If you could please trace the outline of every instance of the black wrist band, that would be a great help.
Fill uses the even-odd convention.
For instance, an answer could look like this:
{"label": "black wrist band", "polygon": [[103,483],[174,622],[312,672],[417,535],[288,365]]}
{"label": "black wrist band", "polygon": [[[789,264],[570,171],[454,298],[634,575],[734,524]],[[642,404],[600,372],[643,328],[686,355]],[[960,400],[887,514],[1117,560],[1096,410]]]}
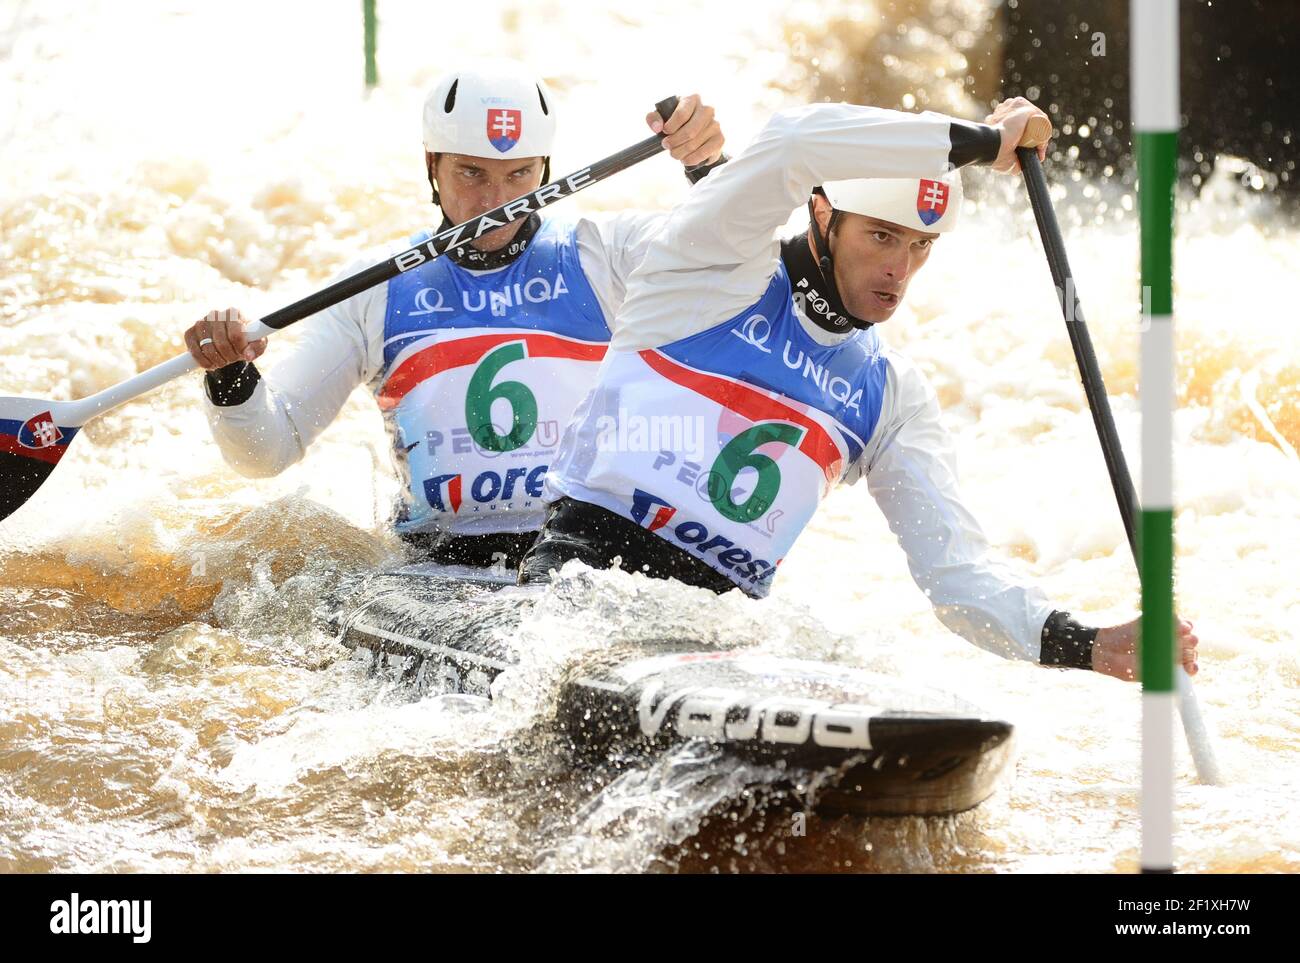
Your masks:
{"label": "black wrist band", "polygon": [[728,157],[725,153],[720,155],[718,159],[711,163],[703,163],[685,168],[685,174],[692,184],[696,184],[716,168],[729,161]]}
{"label": "black wrist band", "polygon": [[204,379],[206,394],[213,404],[220,407],[230,407],[242,404],[251,398],[260,379],[260,373],[252,362],[240,361],[220,368],[208,371]]}
{"label": "black wrist band", "polygon": [[1092,669],[1092,650],[1099,629],[1085,626],[1073,619],[1068,611],[1054,611],[1048,618],[1042,630],[1040,664],[1046,666],[1086,669]]}
{"label": "black wrist band", "polygon": [[990,164],[996,160],[1001,148],[1001,133],[995,128],[988,125],[955,120],[950,123],[949,133],[950,141],[949,163],[954,167],[958,168],[974,163]]}

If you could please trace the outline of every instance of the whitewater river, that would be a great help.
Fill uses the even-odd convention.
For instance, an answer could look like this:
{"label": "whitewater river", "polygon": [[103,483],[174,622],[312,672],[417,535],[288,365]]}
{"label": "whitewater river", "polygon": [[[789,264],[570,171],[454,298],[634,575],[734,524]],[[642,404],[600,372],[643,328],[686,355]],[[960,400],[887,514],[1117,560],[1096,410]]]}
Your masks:
{"label": "whitewater river", "polygon": [[[1111,679],[1002,661],[951,635],[936,621],[863,487],[836,491],[783,566],[771,599],[758,603],[610,573],[570,577],[527,628],[530,656],[490,709],[447,698],[415,701],[312,625],[312,609],[342,575],[396,562],[401,549],[382,529],[395,486],[374,401],[361,389],[300,464],[271,481],[247,481],[225,466],[209,437],[194,374],[91,423],[46,488],[0,528],[0,871],[519,870],[1129,871],[1138,860],[1139,689]],[[214,306],[264,313],[310,292],[360,252],[432,221],[420,150],[420,100],[450,56],[527,55],[562,95],[560,173],[645,137],[643,114],[662,96],[700,89],[718,109],[734,153],[789,96],[768,84],[788,58],[772,2],[737,31],[722,11],[640,2],[603,10],[479,3],[447,20],[437,4],[381,4],[380,90],[363,97],[359,4],[157,3],[145,21],[132,4],[8,1],[0,18],[0,393],[81,398],[180,352],[182,330]],[[1199,198],[1182,198],[1176,259],[1180,400],[1176,481],[1179,607],[1203,640],[1198,688],[1229,786],[1200,787],[1183,746],[1177,759],[1178,864],[1198,872],[1300,871],[1300,652],[1296,556],[1300,543],[1300,326],[1293,295],[1300,236],[1280,213],[1220,171]],[[657,630],[901,674],[958,693],[1017,724],[1017,763],[997,793],[974,812],[941,821],[809,818],[804,837],[789,832],[797,801],[744,790],[746,771],[685,751],[608,782],[582,773],[546,735],[561,671],[582,653],[653,625]],[[1016,181],[973,171],[969,220],[937,250],[884,335],[919,360],[935,382],[957,442],[965,493],[998,552],[1080,617],[1104,625],[1135,616],[1136,578],[1028,207]],[[1123,186],[1075,182],[1061,205],[1071,257],[1131,466],[1138,464],[1136,224]],[[673,161],[656,158],[572,200],[569,211],[670,206],[687,188]],[[261,366],[271,371],[293,332],[274,342]]]}

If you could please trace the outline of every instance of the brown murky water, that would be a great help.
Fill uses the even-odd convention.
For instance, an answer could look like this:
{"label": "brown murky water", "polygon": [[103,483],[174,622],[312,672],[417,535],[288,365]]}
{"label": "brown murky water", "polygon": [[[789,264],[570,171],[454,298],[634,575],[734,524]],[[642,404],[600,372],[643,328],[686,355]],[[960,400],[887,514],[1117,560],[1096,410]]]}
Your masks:
{"label": "brown murky water", "polygon": [[[838,491],[783,568],[773,598],[761,604],[604,575],[583,583],[584,605],[547,611],[530,627],[535,655],[491,707],[452,698],[413,700],[312,626],[312,609],[342,574],[393,561],[399,549],[381,528],[393,486],[375,406],[361,391],[301,463],[274,480],[249,482],[225,467],[208,436],[195,375],[94,421],[46,490],[0,528],[0,871],[417,870],[623,870],[1064,871],[1133,869],[1137,857],[1138,689],[1112,680],[998,661],[950,635],[935,621],[865,490]],[[639,139],[644,109],[670,91],[704,90],[739,148],[783,97],[766,84],[787,60],[781,19],[734,34],[723,10],[692,9],[696,33],[682,37],[670,4],[633,3],[579,16],[558,5],[477,4],[475,19],[439,20],[436,9],[383,9],[382,89],[363,99],[356,3],[289,5],[169,3],[137,22],[109,3],[0,3],[0,170],[0,393],[73,398],[104,388],[180,351],[180,331],[211,306],[266,312],[304,294],[369,246],[420,228],[432,217],[418,156],[419,100],[450,49],[482,53],[484,29],[506,31],[498,54],[527,55],[564,93],[560,171]],[[1204,640],[1199,690],[1231,786],[1198,787],[1187,756],[1179,757],[1179,863],[1199,871],[1300,871],[1300,830],[1291,815],[1300,789],[1300,596],[1293,561],[1300,538],[1300,333],[1291,292],[1300,242],[1266,198],[1246,197],[1226,173],[1182,209],[1177,257],[1180,391],[1178,477],[1179,603]],[[960,693],[1019,724],[1017,771],[979,810],[950,820],[809,819],[803,838],[788,831],[799,801],[743,788],[748,773],[686,750],[616,778],[581,771],[546,735],[558,670],[578,652],[654,620],[713,639],[759,638],[769,651],[890,671]],[[1025,200],[1011,179],[986,186],[963,231],[944,241],[885,335],[925,363],[957,435],[966,494],[998,549],[1066,606],[1102,624],[1133,617],[1136,581]],[[1068,199],[1069,249],[1130,460],[1136,449],[1136,238],[1131,199],[1102,184],[1076,183]],[[589,209],[668,205],[686,189],[670,162],[649,162],[574,201]]]}

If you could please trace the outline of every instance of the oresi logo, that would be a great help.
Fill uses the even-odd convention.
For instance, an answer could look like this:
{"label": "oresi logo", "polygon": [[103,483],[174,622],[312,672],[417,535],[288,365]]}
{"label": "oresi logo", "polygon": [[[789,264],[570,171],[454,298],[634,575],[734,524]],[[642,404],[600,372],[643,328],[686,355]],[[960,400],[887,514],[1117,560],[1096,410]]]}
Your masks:
{"label": "oresi logo", "polygon": [[[480,472],[469,485],[468,495],[478,506],[487,505],[493,509],[508,510],[512,505],[492,505],[488,503],[509,502],[517,498],[525,499],[524,507],[531,507],[531,499],[541,498],[547,465],[512,467],[502,472],[487,470]],[[444,474],[425,479],[423,485],[426,498],[431,509],[440,512],[458,513],[463,503],[462,474]],[[478,507],[471,506],[467,511],[480,511]]]}
{"label": "oresi logo", "polygon": [[736,546],[734,541],[710,531],[706,525],[693,519],[682,519],[677,508],[662,498],[641,489],[634,489],[632,506],[629,513],[633,521],[650,531],[654,531],[689,551],[693,551],[703,556],[712,554],[713,560],[724,570],[731,573],[733,579],[756,583],[772,577],[777,567],[766,559],[755,558],[749,550]]}
{"label": "oresi logo", "polygon": [[427,479],[423,482],[426,498],[430,507],[438,511],[445,512],[449,510],[453,513],[458,512],[461,502],[461,476],[457,474],[444,474]]}
{"label": "oresi logo", "polygon": [[[634,489],[633,496],[633,503],[631,511],[632,520],[651,531],[655,531],[668,523],[676,512],[676,508],[659,497],[640,489]],[[651,508],[655,509],[653,516],[649,515]]]}

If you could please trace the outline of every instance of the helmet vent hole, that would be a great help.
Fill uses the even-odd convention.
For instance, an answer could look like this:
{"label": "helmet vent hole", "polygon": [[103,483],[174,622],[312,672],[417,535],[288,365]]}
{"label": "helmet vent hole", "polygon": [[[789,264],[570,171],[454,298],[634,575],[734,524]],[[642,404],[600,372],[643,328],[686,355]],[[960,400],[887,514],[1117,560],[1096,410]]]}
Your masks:
{"label": "helmet vent hole", "polygon": [[444,113],[451,113],[454,107],[457,89],[459,80],[458,78],[451,83],[444,105]]}
{"label": "helmet vent hole", "polygon": [[549,107],[545,97],[539,85],[537,85],[537,90],[538,92],[540,105],[544,115],[549,116]]}

